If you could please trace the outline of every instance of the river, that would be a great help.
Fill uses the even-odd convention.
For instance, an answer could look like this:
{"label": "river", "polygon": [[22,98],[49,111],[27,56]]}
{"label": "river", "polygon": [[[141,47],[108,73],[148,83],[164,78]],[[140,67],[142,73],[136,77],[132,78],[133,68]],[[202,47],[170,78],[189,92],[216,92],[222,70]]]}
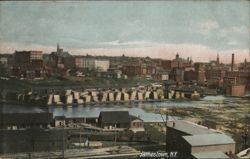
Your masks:
{"label": "river", "polygon": [[[11,112],[9,113],[18,112],[40,112],[47,111],[51,112],[55,116],[59,116],[63,115],[67,117],[94,117],[98,116],[101,111],[129,111],[129,113],[135,116],[139,117],[145,121],[149,122],[162,121],[165,116],[161,116],[158,112],[159,112],[159,108],[167,108],[174,107],[178,108],[185,107],[194,107],[199,108],[206,107],[204,108],[213,107],[228,107],[226,106],[235,107],[239,107],[241,106],[250,107],[249,99],[234,98],[230,97],[218,96],[207,96],[198,101],[194,101],[186,99],[187,100],[172,100],[161,102],[148,102],[134,103],[102,104],[82,106],[59,106],[39,107],[11,105],[4,104],[1,108],[2,112]],[[250,113],[248,112],[242,112],[241,116]],[[171,118],[176,119],[179,117],[168,117]]]}

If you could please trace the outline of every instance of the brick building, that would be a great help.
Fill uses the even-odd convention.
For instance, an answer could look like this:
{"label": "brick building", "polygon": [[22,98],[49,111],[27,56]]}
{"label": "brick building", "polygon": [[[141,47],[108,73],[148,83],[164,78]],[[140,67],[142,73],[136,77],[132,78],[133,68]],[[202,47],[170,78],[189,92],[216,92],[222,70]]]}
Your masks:
{"label": "brick building", "polygon": [[13,67],[12,74],[19,77],[22,76],[22,77],[31,78],[45,76],[43,75],[44,69],[43,58],[42,51],[15,51],[13,61]]}
{"label": "brick building", "polygon": [[204,82],[206,79],[205,75],[205,71],[201,70],[199,71],[195,71],[191,70],[189,71],[185,71],[184,74],[184,80],[187,81],[194,81],[192,80],[199,82]]}
{"label": "brick building", "polygon": [[14,66],[17,67],[28,67],[26,68],[35,67],[41,67],[43,66],[42,51],[15,51],[14,56]]}
{"label": "brick building", "polygon": [[228,71],[225,76],[225,81],[228,77],[229,81],[231,79],[233,79],[233,82],[237,84],[242,84],[246,85],[250,83],[250,73],[243,71]]}
{"label": "brick building", "polygon": [[205,71],[208,65],[208,63],[196,62],[195,64],[194,62],[194,67],[196,71]]}
{"label": "brick building", "polygon": [[179,68],[174,68],[176,69],[172,69],[169,75],[169,79],[172,80],[176,81],[177,82],[182,82],[184,79],[184,70]]}
{"label": "brick building", "polygon": [[233,96],[241,97],[245,95],[246,91],[246,85],[228,85],[224,87],[226,88],[225,89],[226,95]]}
{"label": "brick building", "polygon": [[224,70],[210,69],[212,70],[206,70],[205,75],[206,75],[206,79],[208,80],[216,78],[221,79],[223,79],[226,75],[226,71]]}
{"label": "brick building", "polygon": [[176,57],[176,58],[172,60],[162,60],[161,62],[161,66],[163,69],[170,70],[174,68],[183,68],[190,67],[192,65],[192,61],[188,58],[187,60],[179,57],[179,55],[177,52]]}
{"label": "brick building", "polygon": [[139,64],[134,63],[136,64],[127,64],[123,65],[123,68],[122,69],[124,74],[128,75],[129,76],[134,76],[139,75],[137,76],[146,75],[147,71],[146,69],[146,65],[145,64],[137,63]]}

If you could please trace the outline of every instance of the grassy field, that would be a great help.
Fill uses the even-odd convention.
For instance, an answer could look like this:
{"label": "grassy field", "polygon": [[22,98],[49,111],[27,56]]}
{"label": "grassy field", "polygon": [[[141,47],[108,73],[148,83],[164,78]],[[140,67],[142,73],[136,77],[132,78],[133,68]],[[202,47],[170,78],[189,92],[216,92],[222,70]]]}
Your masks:
{"label": "grassy field", "polygon": [[1,90],[17,90],[15,91],[24,90],[28,90],[34,88],[52,88],[56,87],[57,88],[72,87],[77,88],[75,87],[84,88],[116,88],[129,87],[133,87],[137,85],[147,85],[154,81],[146,80],[145,78],[137,77],[130,78],[126,79],[114,79],[110,78],[92,77],[87,77],[81,78],[83,77],[76,77],[70,76],[68,77],[53,77],[45,79],[39,80],[20,80],[16,79],[4,80],[0,80],[0,86]]}
{"label": "grassy field", "polygon": [[1,78],[0,83],[0,90],[14,90],[19,91],[25,89],[31,89],[32,87],[32,86],[29,82],[25,81],[17,80],[18,79],[2,80]]}
{"label": "grassy field", "polygon": [[[240,104],[236,106],[235,105],[219,107],[210,107],[196,108],[192,107],[182,108],[169,108],[169,115],[182,117],[183,119],[198,123],[198,122],[202,122],[203,120],[207,119],[214,122],[217,126],[217,130],[218,130],[227,134],[228,134],[233,137],[236,142],[236,150],[237,152],[243,149],[243,144],[242,133],[246,127],[247,128],[249,129],[248,136],[250,136],[250,108],[249,101],[240,99],[236,102]],[[250,141],[249,139],[249,143],[250,145]]]}

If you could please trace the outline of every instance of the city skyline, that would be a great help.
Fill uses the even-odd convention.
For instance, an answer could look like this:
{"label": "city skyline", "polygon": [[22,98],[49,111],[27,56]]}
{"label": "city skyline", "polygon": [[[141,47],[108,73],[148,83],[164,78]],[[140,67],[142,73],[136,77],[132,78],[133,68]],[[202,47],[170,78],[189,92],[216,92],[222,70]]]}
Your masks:
{"label": "city skyline", "polygon": [[165,58],[169,59],[174,58],[177,52],[184,58],[191,57],[195,61],[204,61],[215,60],[218,52],[222,62],[231,63],[231,54],[235,52],[236,58],[236,62],[243,62],[246,57],[249,61],[249,2],[245,1],[235,2],[230,1],[208,2],[210,1],[200,2],[189,1],[175,2],[170,1],[166,2],[159,1],[157,2],[123,2],[86,2],[26,2],[22,3],[14,2],[0,2],[1,14],[0,27],[0,53],[12,53],[16,50],[41,50],[46,53],[55,51],[57,41],[67,51],[74,55],[84,55],[88,54],[97,55],[119,56],[123,54],[130,56],[149,56],[153,58]]}

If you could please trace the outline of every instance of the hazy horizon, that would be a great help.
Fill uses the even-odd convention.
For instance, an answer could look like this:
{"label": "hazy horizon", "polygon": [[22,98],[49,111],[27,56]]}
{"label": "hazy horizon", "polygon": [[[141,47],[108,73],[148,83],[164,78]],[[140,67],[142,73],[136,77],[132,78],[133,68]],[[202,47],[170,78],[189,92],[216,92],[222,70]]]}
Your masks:
{"label": "hazy horizon", "polygon": [[215,60],[219,52],[221,62],[226,63],[231,63],[231,54],[234,53],[236,63],[243,62],[246,57],[249,62],[250,38],[250,2],[242,0],[238,2],[230,1],[138,1],[108,1],[104,2],[98,1],[91,2],[87,1],[80,2],[80,1],[67,2],[63,1],[43,2],[0,2],[0,53],[12,53],[16,50],[40,50],[45,53],[49,53],[56,50],[56,46],[58,42],[64,50],[69,52],[73,55],[84,55],[88,54],[95,55],[120,56],[124,54],[128,56],[144,57],[148,56],[154,58],[173,59],[177,52],[184,58],[191,57],[195,61],[204,61]]}

